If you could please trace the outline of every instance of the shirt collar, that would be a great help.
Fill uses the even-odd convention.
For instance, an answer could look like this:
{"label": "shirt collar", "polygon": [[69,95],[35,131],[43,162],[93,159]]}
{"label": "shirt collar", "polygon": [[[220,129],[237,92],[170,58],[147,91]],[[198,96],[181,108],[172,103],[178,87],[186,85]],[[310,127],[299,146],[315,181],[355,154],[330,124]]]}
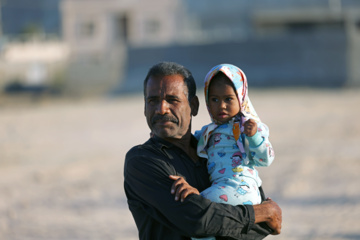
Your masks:
{"label": "shirt collar", "polygon": [[[156,139],[156,144],[162,149],[164,147],[168,148],[175,147],[176,147],[175,145],[155,135],[152,137],[155,141]],[[196,150],[197,146],[198,140],[192,135],[191,136],[191,147],[195,148]]]}
{"label": "shirt collar", "polygon": [[[155,135],[151,137],[150,141],[153,141],[158,148],[162,152],[171,159],[173,159],[172,155],[168,154],[168,150],[167,152],[166,149],[176,148],[177,149],[181,149],[179,148],[173,144]],[[190,141],[191,147],[193,147],[196,151],[197,147],[198,141],[194,136],[195,135],[191,135],[191,143]],[[194,164],[198,165],[201,165],[206,163],[207,159],[206,159],[199,157],[199,161],[198,161]]]}

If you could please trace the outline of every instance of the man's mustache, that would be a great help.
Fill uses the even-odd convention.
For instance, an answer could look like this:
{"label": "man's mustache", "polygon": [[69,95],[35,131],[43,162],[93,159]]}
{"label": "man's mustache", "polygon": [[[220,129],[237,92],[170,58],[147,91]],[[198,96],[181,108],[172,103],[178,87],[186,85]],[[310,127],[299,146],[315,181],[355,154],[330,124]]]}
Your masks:
{"label": "man's mustache", "polygon": [[178,118],[177,120],[174,116],[166,115],[156,115],[152,118],[151,123],[153,124],[157,122],[158,121],[170,121],[174,123],[178,123]]}

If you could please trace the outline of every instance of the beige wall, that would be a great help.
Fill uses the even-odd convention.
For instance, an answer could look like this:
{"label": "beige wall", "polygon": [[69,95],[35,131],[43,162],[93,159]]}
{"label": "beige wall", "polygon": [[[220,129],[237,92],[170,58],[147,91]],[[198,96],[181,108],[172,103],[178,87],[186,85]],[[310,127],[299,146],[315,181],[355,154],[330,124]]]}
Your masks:
{"label": "beige wall", "polygon": [[348,36],[348,53],[347,51],[348,59],[348,79],[347,86],[360,86],[360,9],[354,9],[349,11],[347,15],[347,19],[346,23]]}
{"label": "beige wall", "polygon": [[66,67],[69,56],[69,49],[62,41],[47,41],[38,39],[28,42],[11,42],[7,44],[0,56],[0,88],[3,88],[7,84],[16,80],[24,84],[32,85],[33,84],[40,84],[53,85],[55,80],[56,82]]}
{"label": "beige wall", "polygon": [[179,25],[182,21],[184,14],[179,0],[158,0],[154,1],[142,0],[63,0],[61,7],[62,15],[63,39],[69,45],[71,54],[70,63],[65,76],[67,91],[76,94],[90,93],[90,94],[106,92],[110,88],[120,84],[123,80],[127,57],[126,46],[145,46],[168,45],[177,41],[180,32]]}
{"label": "beige wall", "polygon": [[[110,47],[126,42],[128,45],[141,46],[166,45],[172,43],[177,40],[180,31],[179,27],[183,14],[182,8],[178,1],[159,0],[155,1],[139,0],[135,1],[107,0],[98,1],[96,0],[83,1],[79,0],[64,0],[61,7],[63,16],[63,36],[66,42],[70,45],[74,56],[85,54],[95,55],[106,53]],[[117,20],[122,18],[126,18],[126,26],[127,38],[118,37],[117,33],[124,31],[121,24]]]}

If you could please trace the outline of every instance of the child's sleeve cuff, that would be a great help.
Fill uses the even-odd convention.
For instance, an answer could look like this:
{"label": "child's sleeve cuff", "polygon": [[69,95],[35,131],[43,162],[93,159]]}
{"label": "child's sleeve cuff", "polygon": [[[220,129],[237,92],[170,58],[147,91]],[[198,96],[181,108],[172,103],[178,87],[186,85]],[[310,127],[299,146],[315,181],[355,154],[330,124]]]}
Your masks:
{"label": "child's sleeve cuff", "polygon": [[250,137],[249,137],[245,135],[245,136],[249,143],[250,147],[256,147],[260,145],[261,145],[264,140],[259,132],[256,132],[256,134]]}

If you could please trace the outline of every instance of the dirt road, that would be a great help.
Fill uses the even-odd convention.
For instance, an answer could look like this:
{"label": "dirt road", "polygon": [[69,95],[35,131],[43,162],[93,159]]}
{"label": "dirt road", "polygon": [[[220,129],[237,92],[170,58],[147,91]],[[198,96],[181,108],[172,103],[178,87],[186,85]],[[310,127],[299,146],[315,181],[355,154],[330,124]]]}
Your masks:
{"label": "dirt road", "polygon": [[[143,102],[141,94],[130,97],[68,101],[41,101],[23,104],[0,104],[0,240],[110,240],[137,239],[137,231],[131,215],[127,207],[123,186],[123,162],[126,151],[134,145],[144,142],[148,137],[149,133],[143,113]],[[360,193],[359,189],[360,177],[360,90],[323,90],[250,90],[250,97],[260,117],[270,127],[270,139],[275,149],[276,158],[273,164],[268,168],[259,169],[267,195],[278,201],[283,210],[283,233],[279,236],[266,238],[289,240],[339,240],[360,239]],[[194,129],[198,129],[209,120],[201,97],[201,110],[199,116],[194,119]]]}

